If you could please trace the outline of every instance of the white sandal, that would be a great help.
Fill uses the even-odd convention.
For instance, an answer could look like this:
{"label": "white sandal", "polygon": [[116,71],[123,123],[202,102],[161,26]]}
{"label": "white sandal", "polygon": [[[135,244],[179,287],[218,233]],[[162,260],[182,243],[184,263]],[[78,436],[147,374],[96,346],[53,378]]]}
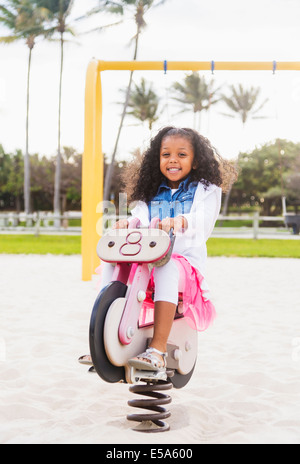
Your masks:
{"label": "white sandal", "polygon": [[[152,347],[150,347],[143,353],[129,360],[128,363],[130,366],[140,370],[159,371],[166,370],[167,364],[166,358],[168,354],[166,352],[162,352]],[[155,353],[162,356],[163,360],[158,359],[153,353]],[[144,361],[141,359],[146,359],[149,361]]]}

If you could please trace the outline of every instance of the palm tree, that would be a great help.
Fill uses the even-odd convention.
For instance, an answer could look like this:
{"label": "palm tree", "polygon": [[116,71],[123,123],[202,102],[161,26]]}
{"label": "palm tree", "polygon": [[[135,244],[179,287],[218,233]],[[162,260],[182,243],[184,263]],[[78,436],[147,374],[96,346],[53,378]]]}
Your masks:
{"label": "palm tree", "polygon": [[222,95],[222,99],[234,114],[230,114],[222,113],[226,116],[231,117],[237,117],[241,119],[243,126],[249,118],[256,119],[262,118],[256,115],[263,107],[268,100],[269,99],[264,100],[260,105],[257,102],[261,89],[259,88],[252,87],[249,89],[244,89],[243,85],[239,84],[237,88],[233,85],[230,86],[231,92],[231,96]]}
{"label": "palm tree", "polygon": [[29,144],[29,117],[30,77],[32,53],[37,37],[49,35],[45,28],[45,22],[47,18],[47,11],[43,8],[36,8],[31,0],[8,0],[6,3],[7,6],[0,5],[0,22],[7,28],[11,30],[11,35],[0,37],[0,42],[8,44],[18,40],[24,40],[29,49],[27,80],[27,96],[26,119],[26,142],[24,160],[24,209],[26,214],[30,214],[30,167]]}
{"label": "palm tree", "polygon": [[[172,87],[175,94],[172,98],[185,106],[182,112],[192,110],[194,114],[194,129],[197,125],[200,131],[200,122],[201,112],[204,110],[208,111],[211,106],[220,100],[216,96],[219,89],[214,89],[214,80],[206,81],[205,76],[201,77],[198,72],[194,72],[188,75],[184,79],[184,83],[175,82]],[[196,123],[197,115],[199,119],[198,124]]]}
{"label": "palm tree", "polygon": [[[223,113],[224,115],[232,118],[237,117],[241,120],[244,129],[245,125],[249,118],[255,119],[259,119],[263,117],[257,116],[256,115],[263,107],[268,100],[269,99],[264,100],[260,105],[257,101],[260,94],[260,88],[251,87],[250,89],[245,89],[240,83],[237,88],[233,85],[230,86],[231,92],[231,96],[222,95],[222,99],[227,105],[233,114],[229,114]],[[232,184],[228,190],[225,197],[222,212],[223,216],[226,216],[228,208],[232,187]],[[238,158],[236,159],[235,168],[239,167],[238,166]]]}
{"label": "palm tree", "polygon": [[[123,15],[127,11],[133,11],[136,25],[136,33],[132,40],[134,41],[134,47],[133,60],[137,60],[137,56],[140,34],[147,25],[144,18],[145,15],[152,6],[158,6],[164,3],[166,0],[98,0],[99,4],[99,7],[92,10],[91,13],[96,13],[103,12],[103,9],[108,12]],[[109,196],[110,190],[114,167],[114,162],[123,125],[126,114],[130,96],[133,76],[133,71],[131,71],[124,102],[123,109],[115,143],[110,164],[109,165],[105,178],[104,191],[104,200],[108,200]]]}
{"label": "palm tree", "polygon": [[157,114],[159,103],[159,99],[157,95],[152,88],[152,84],[147,88],[146,80],[142,77],[140,85],[134,84],[135,88],[131,93],[128,104],[132,111],[127,111],[127,115],[128,114],[143,122],[148,121],[149,130],[151,130],[154,122],[159,118]]}
{"label": "palm tree", "polygon": [[[48,31],[52,34],[57,33],[59,34],[60,46],[60,68],[59,91],[58,123],[58,144],[55,174],[54,193],[54,212],[55,216],[59,216],[61,211],[60,199],[61,169],[61,114],[62,92],[62,79],[63,75],[64,53],[65,34],[68,33],[74,35],[73,31],[67,24],[67,19],[71,12],[73,6],[74,0],[33,0],[37,7],[44,7],[49,13],[50,19]],[[59,220],[56,220],[56,225],[59,225]]]}

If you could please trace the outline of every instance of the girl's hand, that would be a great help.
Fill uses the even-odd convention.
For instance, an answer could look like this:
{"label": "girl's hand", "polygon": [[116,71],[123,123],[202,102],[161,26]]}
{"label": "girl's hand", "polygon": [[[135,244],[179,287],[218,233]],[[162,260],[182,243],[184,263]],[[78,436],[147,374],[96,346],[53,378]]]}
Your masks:
{"label": "girl's hand", "polygon": [[182,216],[178,216],[174,218],[166,218],[162,220],[159,224],[159,229],[160,229],[164,230],[167,234],[173,228],[175,236],[178,231],[182,232],[188,228],[188,224],[186,219]]}
{"label": "girl's hand", "polygon": [[113,226],[113,229],[127,229],[129,224],[128,220],[125,219],[117,221]]}

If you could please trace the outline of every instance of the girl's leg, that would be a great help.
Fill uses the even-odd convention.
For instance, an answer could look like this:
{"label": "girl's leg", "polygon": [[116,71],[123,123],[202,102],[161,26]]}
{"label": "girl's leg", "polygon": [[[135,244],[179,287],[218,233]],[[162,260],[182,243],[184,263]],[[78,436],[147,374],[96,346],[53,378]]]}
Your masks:
{"label": "girl's leg", "polygon": [[[167,342],[173,323],[176,309],[178,302],[178,289],[179,273],[177,265],[175,261],[171,260],[165,265],[154,269],[155,296],[154,331],[153,338],[151,342],[150,347],[154,348],[163,353],[167,351]],[[157,357],[162,367],[164,367],[163,357],[154,351],[152,354]],[[145,358],[138,357],[141,360],[150,362]]]}
{"label": "girl's leg", "polygon": [[100,290],[101,290],[111,282],[113,275],[114,270],[114,266],[109,263],[104,262],[101,266],[101,271],[100,286]]}
{"label": "girl's leg", "polygon": [[156,349],[165,353],[167,349],[167,341],[173,324],[176,308],[175,304],[164,301],[155,301],[154,328],[154,332],[153,339],[149,347],[157,348]]}
{"label": "girl's leg", "polygon": [[150,346],[162,352],[166,352],[168,339],[173,323],[176,309],[178,302],[178,289],[179,273],[177,265],[175,261],[171,259],[167,264],[161,267],[155,268],[154,273],[155,291],[155,295],[154,299],[155,303],[154,328],[154,332],[153,339]]}

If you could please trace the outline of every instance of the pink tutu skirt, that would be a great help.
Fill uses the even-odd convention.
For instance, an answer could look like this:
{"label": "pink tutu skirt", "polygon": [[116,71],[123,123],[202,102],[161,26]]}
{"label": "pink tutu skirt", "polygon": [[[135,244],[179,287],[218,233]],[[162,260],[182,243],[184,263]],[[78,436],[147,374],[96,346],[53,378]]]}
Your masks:
{"label": "pink tutu skirt", "polygon": [[[200,331],[206,330],[213,322],[216,316],[215,308],[213,304],[209,299],[205,297],[205,292],[201,287],[204,278],[199,271],[192,266],[185,257],[174,253],[171,258],[178,262],[181,274],[181,278],[185,278],[185,286],[184,290],[180,296],[182,299],[182,313],[191,327],[195,330]],[[153,273],[152,273],[148,288],[146,300],[144,302],[139,322],[140,326],[144,326],[153,323],[154,317],[154,304],[152,298],[152,294],[155,288]]]}

